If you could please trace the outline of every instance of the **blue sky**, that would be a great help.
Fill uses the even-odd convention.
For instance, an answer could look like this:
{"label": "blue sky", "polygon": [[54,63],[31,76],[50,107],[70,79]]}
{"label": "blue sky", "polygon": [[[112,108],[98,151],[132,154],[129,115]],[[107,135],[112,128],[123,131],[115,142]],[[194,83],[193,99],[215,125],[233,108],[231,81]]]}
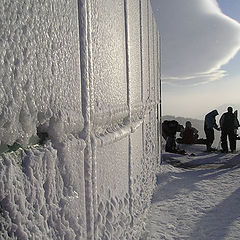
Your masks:
{"label": "blue sky", "polygon": [[[238,0],[217,0],[218,3],[223,13],[232,18],[240,23],[240,1]],[[240,68],[239,70],[240,62],[240,50],[235,57],[233,58],[235,59],[230,60],[230,62],[222,67],[224,69],[230,73],[232,75],[234,75],[239,76],[239,80],[240,82]]]}
{"label": "blue sky", "polygon": [[240,0],[203,0],[199,1],[189,0],[151,0],[152,6],[159,29],[162,43],[162,95],[163,115],[168,114],[178,116],[190,117],[202,119],[206,113],[214,109],[219,109],[220,115],[224,110],[220,107],[223,105],[232,105],[240,110],[240,71],[239,67],[240,63]]}
{"label": "blue sky", "polygon": [[240,4],[239,0],[217,0],[218,3],[223,13],[238,21],[239,23],[240,21]]}

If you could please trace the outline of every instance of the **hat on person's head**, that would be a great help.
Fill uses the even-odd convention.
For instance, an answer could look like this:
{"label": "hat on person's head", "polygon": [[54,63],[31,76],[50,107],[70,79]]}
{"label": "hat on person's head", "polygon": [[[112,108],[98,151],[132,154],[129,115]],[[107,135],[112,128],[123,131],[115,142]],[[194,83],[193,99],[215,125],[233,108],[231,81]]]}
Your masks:
{"label": "hat on person's head", "polygon": [[212,115],[216,116],[219,115],[218,111],[216,109],[212,111],[211,114]]}
{"label": "hat on person's head", "polygon": [[190,121],[186,121],[185,126],[189,128],[191,128],[192,125]]}
{"label": "hat on person's head", "polygon": [[227,109],[228,112],[232,113],[233,112],[233,108],[229,106]]}

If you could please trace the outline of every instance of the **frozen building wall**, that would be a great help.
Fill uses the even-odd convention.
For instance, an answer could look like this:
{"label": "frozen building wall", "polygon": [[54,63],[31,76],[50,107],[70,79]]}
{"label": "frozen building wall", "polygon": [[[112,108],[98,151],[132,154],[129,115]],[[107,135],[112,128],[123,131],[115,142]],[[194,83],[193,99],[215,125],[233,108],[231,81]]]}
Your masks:
{"label": "frozen building wall", "polygon": [[0,239],[62,239],[66,240],[81,239],[139,239],[144,228],[144,219],[148,210],[155,181],[155,174],[159,164],[160,150],[158,126],[160,119],[159,109],[160,93],[160,46],[158,32],[149,1],[145,0],[85,0],[13,1],[7,0],[1,2],[1,20],[0,45],[1,49],[0,120]]}

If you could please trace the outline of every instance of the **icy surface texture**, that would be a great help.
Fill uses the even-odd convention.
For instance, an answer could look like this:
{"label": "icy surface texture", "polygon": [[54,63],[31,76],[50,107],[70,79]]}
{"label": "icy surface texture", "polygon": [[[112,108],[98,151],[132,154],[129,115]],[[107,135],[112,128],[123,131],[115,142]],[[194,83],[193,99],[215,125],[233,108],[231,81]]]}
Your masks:
{"label": "icy surface texture", "polygon": [[11,153],[3,154],[0,158],[0,196],[1,210],[0,223],[1,227],[0,238],[5,240],[16,239],[86,239],[84,184],[83,154],[83,150],[85,146],[84,142],[76,139],[74,137],[64,142],[55,149],[49,141],[44,147],[32,146],[26,150],[20,149]]}
{"label": "icy surface texture", "polygon": [[142,80],[141,77],[141,48],[140,43],[141,39],[140,32],[141,30],[139,26],[141,21],[140,16],[140,7],[138,3],[137,5],[137,1],[128,1],[127,4],[126,8],[127,14],[126,19],[128,23],[127,34],[127,42],[128,68],[129,88],[129,92],[130,104],[133,106],[138,104],[142,102],[141,89]]}
{"label": "icy surface texture", "polygon": [[[0,160],[0,231],[2,239],[54,239],[75,240],[139,239],[144,229],[144,219],[148,211],[152,194],[155,184],[155,174],[159,165],[160,150],[158,137],[159,107],[160,74],[159,37],[149,0],[120,0],[38,1],[15,1],[5,0],[2,9],[1,54],[0,111],[0,149],[1,153]],[[46,138],[33,146],[37,134]]]}
{"label": "icy surface texture", "polygon": [[1,69],[0,96],[0,135],[1,144],[13,145],[14,142],[24,145],[28,144],[31,136],[36,135],[37,127],[41,127],[41,131],[47,131],[52,138],[61,139],[65,134],[79,131],[82,122],[81,117],[81,98],[79,40],[77,1],[14,1],[8,0],[1,2],[1,42],[0,49],[1,53],[0,58]]}
{"label": "icy surface texture", "polygon": [[93,0],[91,3],[91,13],[92,53],[92,72],[94,88],[94,95],[95,99],[94,104],[95,108],[100,111],[111,108],[116,107],[116,104],[121,105],[127,104],[127,97],[126,93],[127,91],[126,68],[126,50],[124,16],[124,1],[104,0]]}
{"label": "icy surface texture", "polygon": [[[96,148],[94,166],[96,177],[92,182],[96,181],[96,188],[92,190],[95,197],[95,223],[94,228],[96,239],[139,239],[144,227],[144,220],[148,211],[155,182],[155,175],[157,168],[159,152],[157,134],[157,109],[159,89],[156,83],[159,79],[160,73],[157,69],[160,65],[158,55],[159,45],[158,34],[149,1],[118,1],[108,0],[106,1],[95,1],[92,5],[93,10],[98,12],[91,13],[93,33],[101,30],[101,38],[106,40],[102,43],[99,38],[93,35],[93,51],[101,52],[100,57],[93,55],[92,62],[93,68],[94,102],[92,106],[93,118],[93,126]],[[120,68],[120,73],[112,79],[104,79],[102,73],[109,74],[114,70],[118,72]],[[125,26],[118,23],[116,28],[112,29],[115,21],[124,21]],[[95,48],[99,45],[103,47],[104,51]],[[109,37],[110,45],[106,42]],[[117,48],[118,54],[114,55]],[[118,96],[123,96],[119,101]],[[93,7],[97,5],[97,10]],[[111,57],[112,61],[108,62]],[[114,47],[114,43],[118,45]]]}

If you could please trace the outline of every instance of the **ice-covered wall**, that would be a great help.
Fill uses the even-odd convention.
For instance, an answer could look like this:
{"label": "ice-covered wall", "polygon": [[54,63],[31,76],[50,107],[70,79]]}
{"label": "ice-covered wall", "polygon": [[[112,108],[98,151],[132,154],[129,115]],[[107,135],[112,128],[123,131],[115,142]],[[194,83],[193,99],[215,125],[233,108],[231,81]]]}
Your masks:
{"label": "ice-covered wall", "polygon": [[160,122],[160,53],[160,46],[157,28],[151,9],[150,0],[82,0],[16,1],[6,0],[0,2],[1,20],[0,44],[1,49],[0,120],[0,239],[62,239],[66,240],[81,239],[139,239],[144,228],[144,219],[148,210],[155,181],[155,173],[159,165],[160,151],[158,123]]}

